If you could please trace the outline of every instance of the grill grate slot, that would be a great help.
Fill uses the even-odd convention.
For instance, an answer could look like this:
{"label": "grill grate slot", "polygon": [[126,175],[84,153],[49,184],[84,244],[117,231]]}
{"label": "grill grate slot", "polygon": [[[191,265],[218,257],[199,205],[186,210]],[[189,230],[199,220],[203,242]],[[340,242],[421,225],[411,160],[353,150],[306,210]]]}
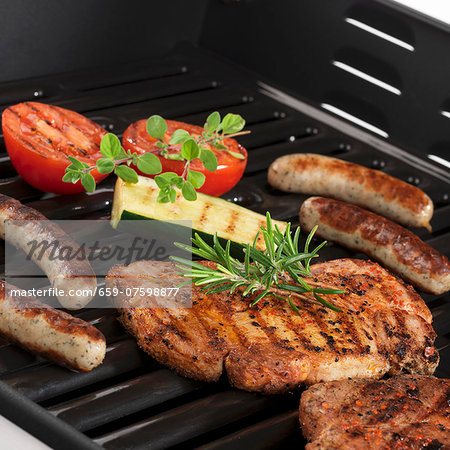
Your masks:
{"label": "grill grate slot", "polygon": [[217,81],[200,77],[194,74],[188,74],[177,80],[172,80],[168,82],[164,79],[160,79],[141,82],[137,82],[132,85],[124,85],[103,88],[92,91],[81,96],[53,102],[54,104],[81,112],[83,113],[116,106],[147,101],[152,99],[165,98],[182,94],[208,90],[216,88],[218,85]]}
{"label": "grill grate slot", "polygon": [[98,427],[123,417],[153,406],[162,404],[167,401],[195,391],[203,387],[203,384],[189,379],[180,377],[170,370],[161,369],[107,388],[48,409],[52,414],[69,423],[79,430],[84,431]]}
{"label": "grill grate slot", "polygon": [[71,88],[86,92],[98,89],[129,85],[136,83],[144,82],[150,80],[159,79],[182,75],[188,72],[188,68],[183,65],[176,64],[164,66],[158,64],[149,68],[142,72],[136,70],[134,71],[127,67],[122,67],[118,70],[114,70],[114,78],[109,78],[105,81],[103,77],[98,76],[94,77],[82,77],[78,82],[71,85]]}
{"label": "grill grate slot", "polygon": [[[229,113],[240,114],[246,119],[246,127],[258,124],[261,124],[273,121],[282,120],[285,116],[285,114],[268,108],[265,104],[260,101],[253,101],[247,97],[248,103],[241,105],[233,105],[228,107],[220,108],[221,115],[222,117]],[[181,117],[178,119],[185,122],[203,126],[205,119],[214,110],[202,111],[198,113]]]}
{"label": "grill grate slot", "polygon": [[243,105],[253,100],[239,87],[229,85],[227,86],[219,86],[215,89],[195,92],[196,93],[182,93],[177,96],[162,98],[124,107],[115,107],[104,111],[110,114],[116,114],[120,117],[125,118],[126,125],[137,120],[148,118],[151,114],[164,113],[164,117],[169,119],[206,111]]}
{"label": "grill grate slot", "polygon": [[174,409],[137,424],[98,438],[94,440],[108,449],[118,449],[126,447],[132,449],[144,449],[151,441],[153,449],[163,449],[180,443],[204,433],[244,418],[274,404],[274,399],[241,391],[227,391],[215,394]]}
{"label": "grill grate slot", "polygon": [[107,346],[107,357],[104,363],[100,366],[98,370],[86,373],[77,373],[52,365],[46,365],[3,377],[0,379],[32,400],[39,402],[49,399],[86,386],[139,368],[144,364],[148,364],[149,360],[138,349],[132,337]]}
{"label": "grill grate slot", "polygon": [[330,156],[337,156],[346,152],[341,146],[341,142],[336,139],[319,139],[306,133],[303,138],[298,138],[291,142],[287,142],[265,146],[252,150],[250,158],[246,169],[246,173],[250,174],[257,171],[268,169],[269,165],[281,154],[304,153],[318,153]]}
{"label": "grill grate slot", "polygon": [[312,134],[313,133],[311,125],[308,123],[303,123],[293,118],[289,117],[281,120],[258,124],[248,127],[252,134],[242,136],[239,140],[241,144],[249,150],[260,147],[278,143],[293,141],[298,138],[304,137]]}
{"label": "grill grate slot", "polygon": [[281,414],[234,433],[225,437],[199,447],[202,450],[224,450],[232,448],[235,450],[252,448],[255,441],[259,441],[263,444],[259,448],[264,449],[282,448],[283,445],[298,443],[302,441],[301,433],[298,427],[298,412],[297,409],[293,411]]}

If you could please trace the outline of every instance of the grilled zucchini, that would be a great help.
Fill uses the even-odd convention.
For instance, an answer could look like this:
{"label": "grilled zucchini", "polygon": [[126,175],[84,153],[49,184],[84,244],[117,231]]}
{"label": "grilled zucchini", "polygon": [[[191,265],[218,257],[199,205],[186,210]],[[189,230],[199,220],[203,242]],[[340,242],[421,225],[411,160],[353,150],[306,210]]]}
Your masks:
{"label": "grilled zucchini", "polygon": [[[199,193],[196,201],[186,201],[178,191],[175,203],[157,203],[159,189],[154,180],[146,177],[139,177],[139,181],[134,184],[125,182],[118,177],[116,184],[111,219],[112,226],[116,228],[121,220],[138,219],[152,219],[164,222],[181,221],[191,221],[193,232],[198,232],[202,237],[211,239],[216,232],[218,237],[242,244],[252,243],[261,226],[266,226],[266,218],[262,215],[220,198],[214,197]],[[260,233],[257,242],[257,248],[264,249],[265,244]],[[287,222],[275,221],[281,231],[285,230]]]}

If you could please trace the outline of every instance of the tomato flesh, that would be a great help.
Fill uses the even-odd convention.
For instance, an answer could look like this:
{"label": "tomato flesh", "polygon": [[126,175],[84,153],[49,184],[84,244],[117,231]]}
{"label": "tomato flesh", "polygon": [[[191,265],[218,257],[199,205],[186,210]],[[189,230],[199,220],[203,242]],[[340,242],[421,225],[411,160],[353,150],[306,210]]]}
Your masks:
{"label": "tomato flesh", "polygon": [[[201,172],[207,177],[203,186],[197,191],[214,196],[220,196],[234,187],[242,177],[247,163],[247,152],[235,139],[227,138],[222,142],[229,150],[243,155],[245,159],[239,159],[231,155],[227,151],[221,150],[217,150],[210,146],[207,147],[214,152],[218,161],[218,166],[216,171],[210,171],[204,168],[199,158],[191,162],[190,169]],[[185,164],[183,161],[171,160],[159,155],[160,149],[156,146],[157,140],[151,137],[148,133],[146,127],[146,120],[140,120],[130,125],[124,133],[122,143],[125,150],[129,150],[139,154],[153,152],[157,155],[161,162],[163,168],[163,172],[174,172],[181,176]],[[167,130],[164,140],[169,144],[170,138],[175,130],[180,129],[186,130],[192,135],[200,135],[203,131],[202,127],[175,121],[167,120]],[[180,151],[181,145],[174,145],[169,147],[169,153],[176,153]]]}
{"label": "tomato flesh", "polygon": [[[73,156],[90,165],[95,165],[96,160],[102,156],[100,152],[100,143],[102,138],[107,132],[102,127],[76,112],[55,106],[34,102],[24,102],[9,107],[2,113],[2,126],[5,145],[13,166],[22,178],[34,187],[43,191],[59,194],[83,193],[84,189],[80,181],[74,184],[61,181],[66,169],[70,162],[67,156]],[[107,174],[99,174],[95,169],[91,172],[97,182],[105,178]]]}

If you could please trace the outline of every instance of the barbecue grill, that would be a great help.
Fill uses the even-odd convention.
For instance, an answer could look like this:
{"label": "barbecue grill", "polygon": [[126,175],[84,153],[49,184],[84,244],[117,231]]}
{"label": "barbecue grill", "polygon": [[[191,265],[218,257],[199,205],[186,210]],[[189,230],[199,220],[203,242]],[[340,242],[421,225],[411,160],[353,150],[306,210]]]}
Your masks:
{"label": "barbecue grill", "polygon": [[[450,176],[444,160],[450,155],[449,27],[387,1],[323,0],[313,2],[289,0],[199,0],[183,2],[58,1],[36,2],[20,0],[8,5],[0,18],[2,65],[0,73],[0,108],[20,101],[35,100],[76,110],[119,135],[130,123],[153,114],[201,125],[207,114],[215,110],[242,114],[252,133],[238,139],[249,151],[248,167],[242,181],[224,197],[256,211],[298,225],[298,209],[306,196],[279,192],[266,184],[266,169],[275,158],[286,153],[311,152],[334,156],[381,170],[420,187],[432,198],[435,208],[431,234],[423,229],[413,230],[428,243],[450,257]],[[104,364],[84,375],[61,368],[0,340],[0,413],[53,448],[76,449],[182,449],[298,448],[304,445],[297,414],[300,391],[284,396],[265,396],[232,389],[225,379],[210,385],[179,377],[144,354],[116,321],[114,309],[87,309],[74,314],[94,324],[105,334],[109,346]],[[109,219],[115,179],[109,177],[95,193],[60,196],[45,194],[27,185],[15,172],[0,141],[0,191],[36,208],[51,219]],[[423,295],[432,312],[442,361],[435,375],[450,378],[450,294],[439,296]],[[355,256],[350,251],[330,243],[320,252],[323,259]]]}

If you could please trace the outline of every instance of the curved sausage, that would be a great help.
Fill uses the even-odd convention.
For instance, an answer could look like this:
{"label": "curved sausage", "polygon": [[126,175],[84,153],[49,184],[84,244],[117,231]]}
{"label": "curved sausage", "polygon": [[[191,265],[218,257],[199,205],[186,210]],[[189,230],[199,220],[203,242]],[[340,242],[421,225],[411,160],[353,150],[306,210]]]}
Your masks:
{"label": "curved sausage", "polygon": [[[88,260],[75,258],[69,260],[58,253],[61,249],[69,247],[75,252],[80,248],[62,229],[37,211],[8,196],[0,194],[0,237],[5,238],[5,234],[10,243],[30,255],[32,260],[45,272],[51,284],[58,291],[58,299],[62,306],[69,309],[79,309],[85,306],[95,295],[97,283],[95,274]],[[37,242],[45,244],[36,251],[32,251]],[[69,295],[71,289],[73,294],[78,291],[78,295]]]}
{"label": "curved sausage", "polygon": [[355,204],[375,212],[407,226],[418,227],[424,227],[431,231],[430,220],[433,214],[433,204],[431,200],[423,191],[418,188],[380,171],[367,168],[357,164],[317,154],[292,154],[280,157],[271,164],[268,173],[268,182],[273,186],[284,191],[329,197]]}
{"label": "curved sausage", "polygon": [[33,297],[21,296],[16,292],[22,290],[0,280],[0,334],[9,340],[19,344],[32,352],[55,362],[60,365],[67,366],[78,371],[87,372],[99,365],[104,360],[106,349],[106,340],[102,333],[92,325],[80,319],[73,317],[67,313],[44,305]]}
{"label": "curved sausage", "polygon": [[343,245],[353,250],[364,252],[372,258],[377,260],[415,286],[426,292],[438,295],[450,291],[450,263],[447,257],[425,243],[414,234],[401,226],[375,214],[353,205],[326,198],[316,197],[311,197],[302,204],[300,211],[300,225],[306,231],[310,231],[314,226],[318,225],[317,235],[323,238]]}

